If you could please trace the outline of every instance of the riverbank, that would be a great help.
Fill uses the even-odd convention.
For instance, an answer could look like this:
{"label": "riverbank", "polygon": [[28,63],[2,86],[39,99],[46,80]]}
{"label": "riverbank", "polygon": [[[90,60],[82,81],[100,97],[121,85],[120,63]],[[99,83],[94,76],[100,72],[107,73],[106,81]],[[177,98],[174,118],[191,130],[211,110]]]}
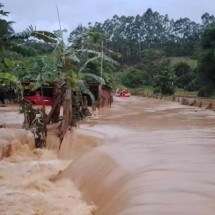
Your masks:
{"label": "riverbank", "polygon": [[192,92],[178,91],[173,95],[171,96],[154,94],[153,91],[153,89],[149,87],[148,88],[146,87],[147,88],[131,89],[131,93],[136,96],[147,97],[149,98],[162,99],[169,101],[178,102],[183,105],[193,106],[207,109],[215,111],[215,98],[199,97],[198,97],[196,92]]}
{"label": "riverbank", "polygon": [[191,106],[196,107],[202,108],[203,109],[215,111],[215,99],[209,98],[196,97],[190,96],[161,96],[153,95],[152,98],[161,99],[169,101],[177,102],[183,105]]}

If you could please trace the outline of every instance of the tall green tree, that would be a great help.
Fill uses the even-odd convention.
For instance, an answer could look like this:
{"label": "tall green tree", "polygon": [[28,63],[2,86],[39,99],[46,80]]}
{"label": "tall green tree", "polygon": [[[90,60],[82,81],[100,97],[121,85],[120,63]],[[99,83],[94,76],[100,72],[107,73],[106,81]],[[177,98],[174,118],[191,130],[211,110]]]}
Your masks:
{"label": "tall green tree", "polygon": [[14,22],[7,21],[6,18],[8,16],[9,12],[5,11],[4,10],[4,5],[0,3],[0,50],[1,50],[5,47],[9,45],[8,42],[9,37],[14,33],[14,31],[12,27],[12,23]]}
{"label": "tall green tree", "polygon": [[160,93],[164,95],[170,95],[174,94],[175,90],[175,76],[174,72],[170,66],[168,61],[164,62],[162,62],[161,66],[160,64],[160,69],[158,70],[154,76],[154,83],[155,93]]}
{"label": "tall green tree", "polygon": [[202,43],[201,41],[202,49],[201,56],[200,58],[198,70],[199,70],[199,80],[201,87],[199,94],[201,96],[208,96],[212,95],[215,89],[215,27],[214,25],[207,28],[202,37]]}
{"label": "tall green tree", "polygon": [[174,66],[174,70],[176,78],[175,82],[177,87],[181,89],[189,90],[192,89],[193,82],[195,78],[192,68],[185,62],[181,62],[179,63],[178,63]]}
{"label": "tall green tree", "polygon": [[202,16],[202,23],[197,23],[185,17],[177,20],[172,19],[167,15],[163,15],[151,9],[149,9],[141,15],[133,16],[122,16],[114,15],[112,19],[108,19],[101,23],[97,22],[93,25],[87,26],[80,26],[70,34],[70,40],[74,40],[78,41],[80,47],[81,36],[91,29],[93,29],[104,34],[108,41],[106,45],[109,49],[122,54],[121,62],[125,64],[135,64],[141,62],[142,58],[142,54],[145,49],[153,48],[154,49],[161,49],[165,51],[168,56],[192,56],[195,52],[200,40],[200,35],[208,25],[214,22],[214,16],[207,13]]}

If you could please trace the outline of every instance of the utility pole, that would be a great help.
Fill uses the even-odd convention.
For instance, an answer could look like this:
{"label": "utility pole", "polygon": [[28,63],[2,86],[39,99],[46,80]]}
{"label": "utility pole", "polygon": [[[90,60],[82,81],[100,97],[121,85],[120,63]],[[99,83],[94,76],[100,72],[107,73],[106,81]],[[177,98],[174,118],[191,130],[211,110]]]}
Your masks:
{"label": "utility pole", "polygon": [[101,55],[101,72],[100,75],[102,79],[103,77],[103,68],[104,54],[104,43],[102,39],[101,48],[102,48]]}
{"label": "utility pole", "polygon": [[60,31],[62,30],[61,22],[60,17],[59,9],[57,5],[56,6],[57,12],[59,25]]}
{"label": "utility pole", "polygon": [[[60,33],[61,41],[61,42],[64,46],[64,41],[62,27],[61,22],[59,9],[57,5],[56,4],[57,14],[58,20]],[[64,64],[65,62],[65,57],[63,53],[62,60]]]}

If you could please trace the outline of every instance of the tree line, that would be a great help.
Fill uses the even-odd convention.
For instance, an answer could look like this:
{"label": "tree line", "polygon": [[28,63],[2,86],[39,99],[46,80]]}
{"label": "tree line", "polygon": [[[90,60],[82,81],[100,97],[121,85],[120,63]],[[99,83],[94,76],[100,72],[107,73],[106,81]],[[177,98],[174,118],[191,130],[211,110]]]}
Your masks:
{"label": "tree line", "polygon": [[[166,15],[161,15],[159,12],[149,9],[141,15],[133,16],[120,16],[116,15],[112,18],[106,20],[102,23],[97,22],[93,24],[89,23],[89,26],[78,26],[75,30],[70,33],[69,40],[75,47],[81,47],[85,46],[85,36],[86,32],[98,32],[103,35],[104,48],[115,52],[114,56],[122,65],[121,69],[122,73],[114,73],[118,80],[124,85],[130,88],[148,86],[152,86],[155,92],[167,94],[171,94],[175,92],[176,88],[192,91],[198,91],[200,96],[209,96],[213,94],[215,89],[214,72],[214,43],[215,39],[214,36],[215,16],[208,13],[203,14],[201,18],[201,24],[186,18],[182,18],[175,20]],[[172,58],[179,58],[179,62],[172,64]]]}
{"label": "tree line", "polygon": [[201,35],[207,27],[215,22],[215,17],[207,13],[203,14],[201,18],[203,23],[197,23],[187,18],[181,18],[177,20],[172,19],[167,15],[161,15],[159,12],[148,9],[143,15],[131,16],[121,16],[115,15],[112,19],[108,19],[102,23],[97,22],[93,25],[89,23],[89,26],[85,27],[80,25],[75,30],[71,32],[69,39],[70,42],[80,43],[81,38],[84,33],[90,29],[103,33],[105,36],[105,42],[107,47],[121,54],[122,56],[121,62],[127,64],[138,63],[142,58],[143,50],[153,48],[165,50],[166,55],[171,56],[189,56],[193,55],[197,44],[199,42]]}
{"label": "tree line", "polygon": [[[188,91],[196,91],[201,96],[213,96],[215,89],[214,70],[215,66],[214,47],[215,16],[208,13],[203,14],[201,18],[201,23],[194,22],[188,18],[181,18],[176,20],[151,9],[149,9],[141,15],[133,16],[114,16],[110,19],[106,20],[102,23],[97,22],[93,24],[89,23],[88,26],[79,26],[71,32],[68,39],[69,43],[64,54],[67,55],[68,50],[70,50],[70,60],[65,64],[73,71],[77,71],[72,76],[75,80],[80,75],[86,79],[102,77],[107,84],[113,88],[117,88],[121,85],[131,88],[142,88],[146,87],[153,88],[154,93],[173,94],[178,89],[182,89]],[[36,30],[32,26],[25,31],[20,33],[13,32],[12,23],[3,18],[9,14],[3,10],[3,4],[0,9],[0,71],[8,72],[17,76],[19,80],[23,80],[31,78],[38,81],[37,83],[47,80],[54,80],[61,69],[59,66],[59,61],[53,53],[56,48],[56,44],[49,40],[49,33],[57,37],[61,37],[61,32],[57,31],[53,32],[46,32],[45,36],[40,34],[40,40],[28,36]]]}

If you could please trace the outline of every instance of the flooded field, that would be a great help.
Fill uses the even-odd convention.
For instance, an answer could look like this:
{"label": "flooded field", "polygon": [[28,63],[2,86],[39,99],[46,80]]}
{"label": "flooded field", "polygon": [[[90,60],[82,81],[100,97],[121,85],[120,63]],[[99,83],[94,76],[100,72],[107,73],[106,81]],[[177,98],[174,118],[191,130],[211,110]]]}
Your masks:
{"label": "flooded field", "polygon": [[[41,151],[22,148],[10,157],[0,162],[0,214],[24,214],[41,215],[58,214],[67,215],[65,214],[84,215],[92,214],[101,215],[181,215],[214,215],[215,209],[215,112],[194,107],[184,106],[177,103],[152,99],[136,97],[122,99],[116,98],[112,108],[100,111],[98,116],[92,118],[83,123],[73,131],[72,136],[68,134],[63,142],[61,150],[58,155],[52,151],[45,150]],[[98,208],[95,212],[93,204]]]}

